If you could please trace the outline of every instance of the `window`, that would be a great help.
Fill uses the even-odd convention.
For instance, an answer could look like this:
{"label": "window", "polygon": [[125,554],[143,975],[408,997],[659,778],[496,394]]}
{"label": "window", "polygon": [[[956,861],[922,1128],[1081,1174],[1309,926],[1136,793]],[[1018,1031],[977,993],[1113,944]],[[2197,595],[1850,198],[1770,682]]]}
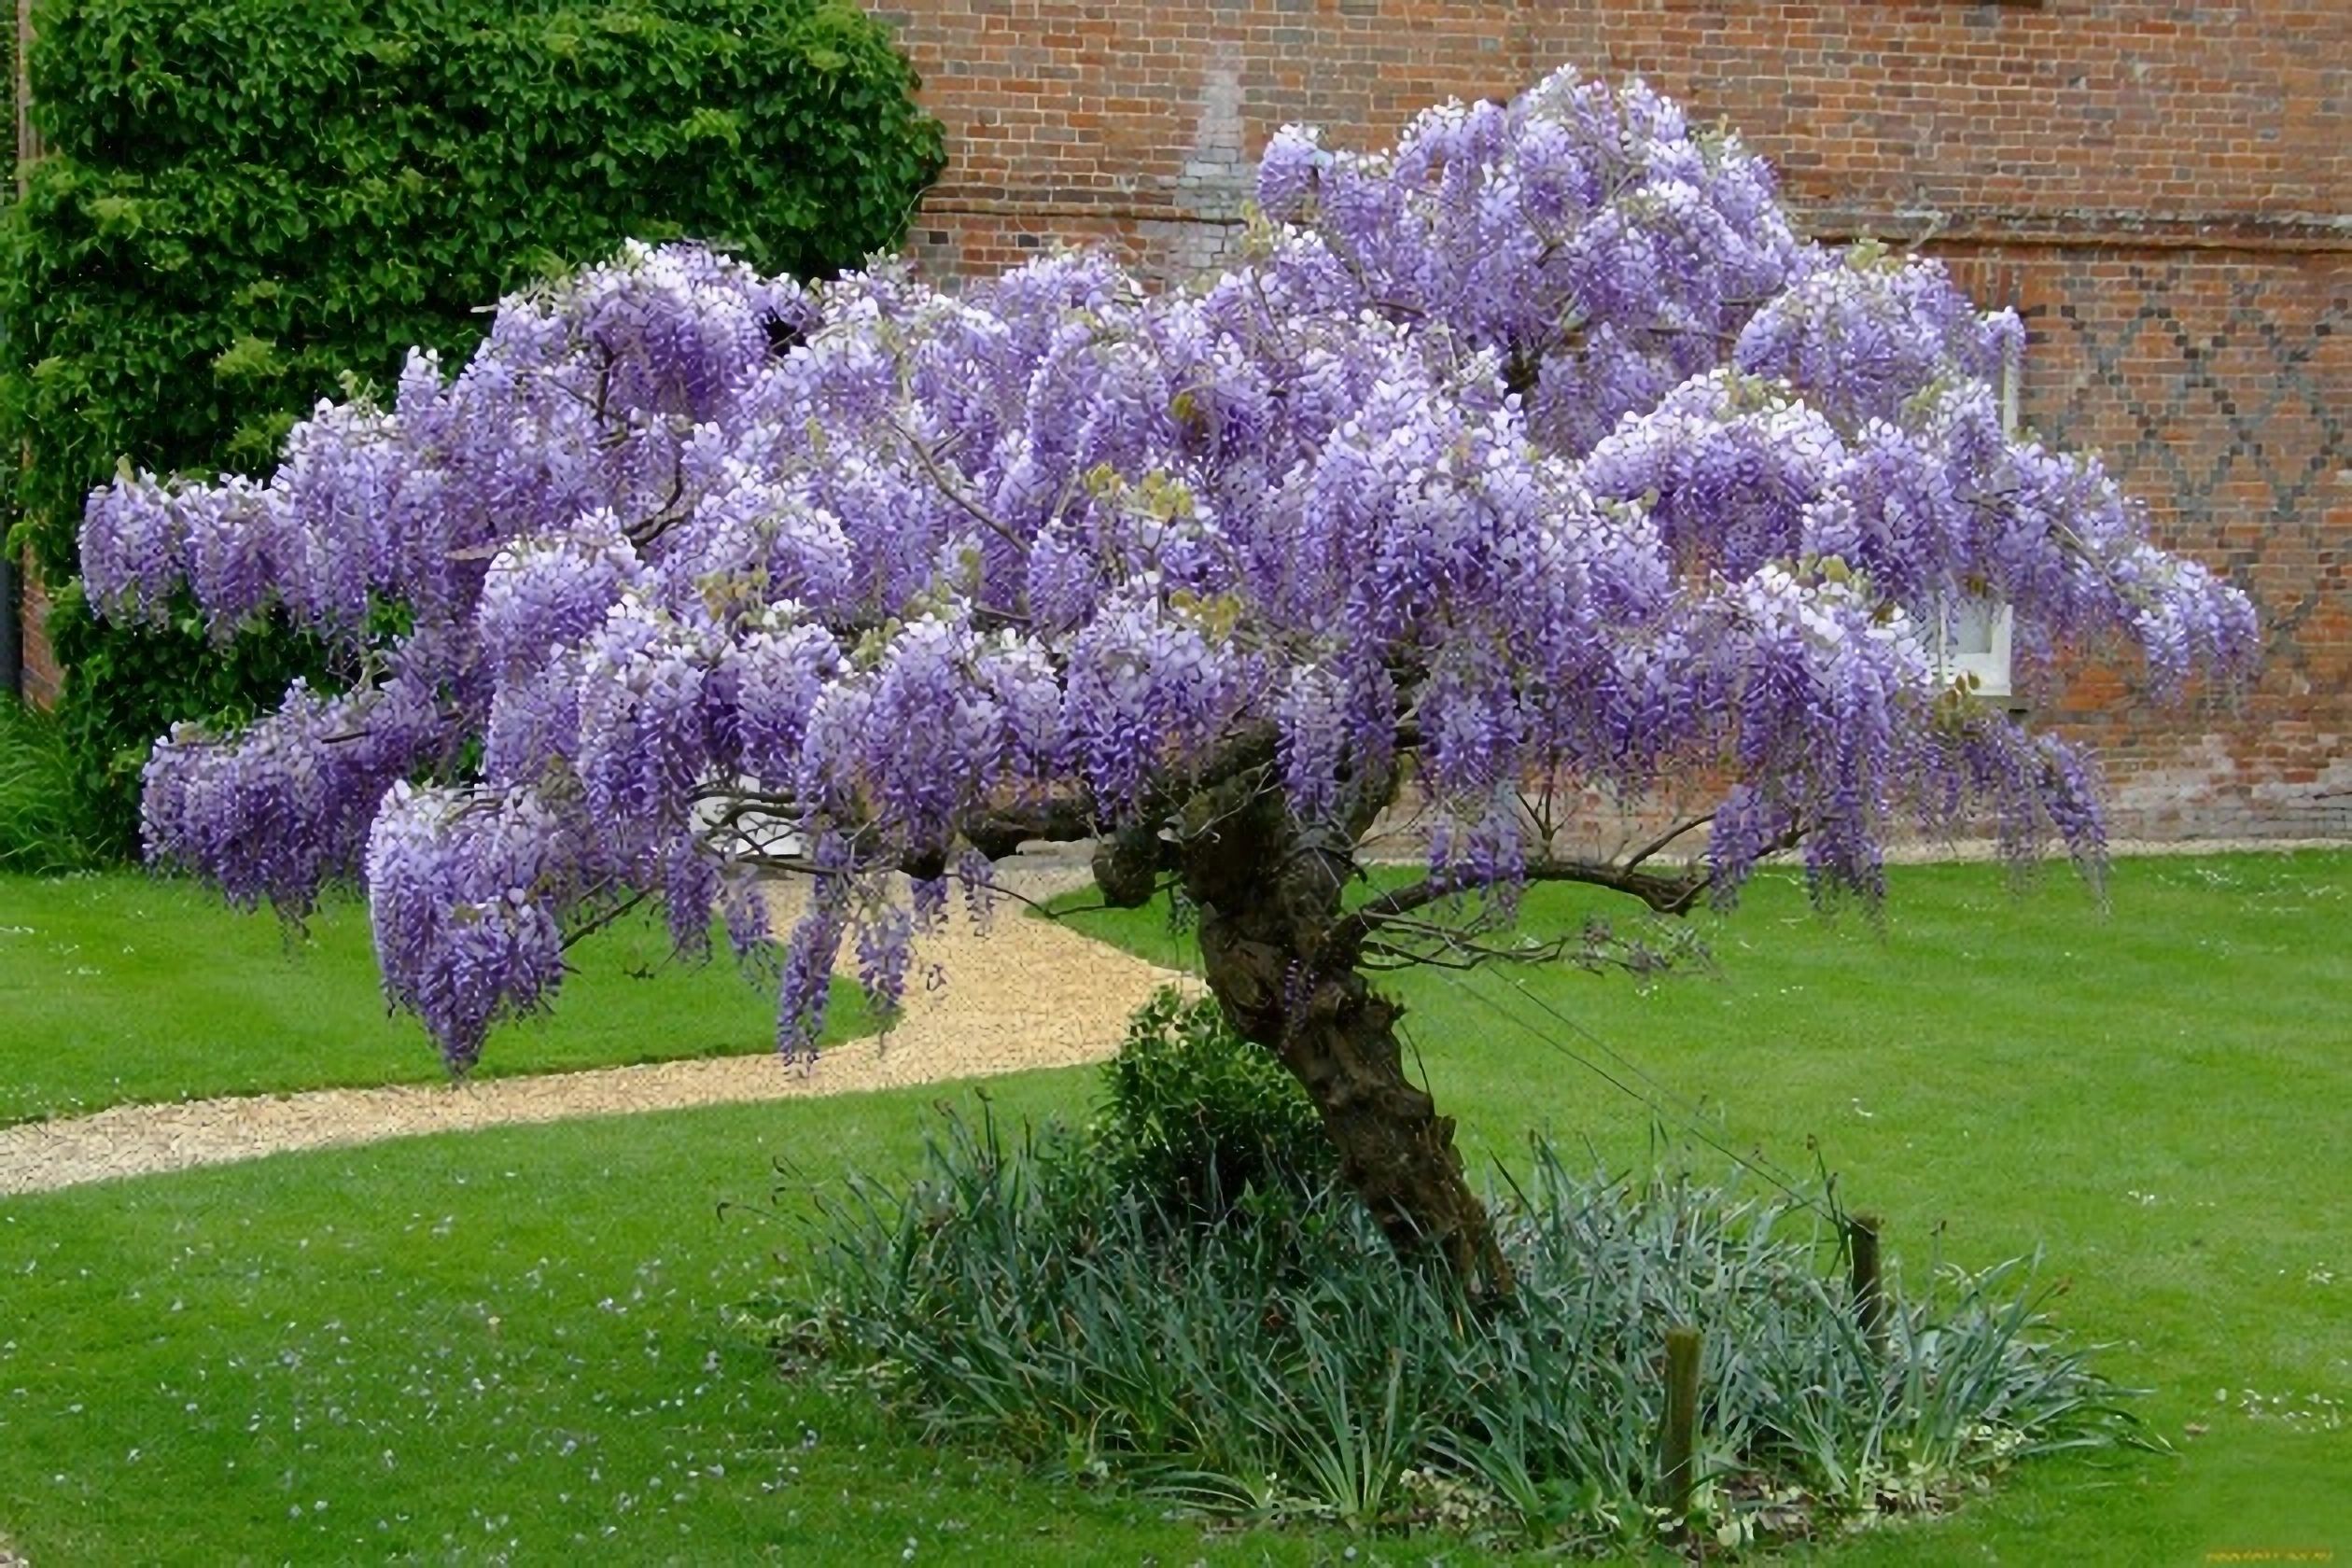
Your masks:
{"label": "window", "polygon": [[[1967,600],[1946,607],[1936,635],[1938,669],[1948,679],[1974,678],[1976,690],[1983,696],[2005,697],[2011,695],[2011,647],[2012,613],[2008,607],[1989,600]],[[2005,434],[2015,437],[2019,427],[2021,357],[2014,350],[2004,357],[1999,390],[2002,423]]]}
{"label": "window", "polygon": [[1939,632],[1939,667],[1950,679],[1974,676],[1976,690],[1984,696],[2010,695],[2010,657],[2011,612],[2007,607],[1978,599],[1948,607]]}

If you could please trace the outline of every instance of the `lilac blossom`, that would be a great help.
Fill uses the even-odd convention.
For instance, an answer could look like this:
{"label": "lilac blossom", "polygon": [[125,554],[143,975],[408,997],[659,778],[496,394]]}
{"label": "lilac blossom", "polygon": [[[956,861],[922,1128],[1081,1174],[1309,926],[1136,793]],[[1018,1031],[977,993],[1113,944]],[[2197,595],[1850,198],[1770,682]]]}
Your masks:
{"label": "lilac blossom", "polygon": [[[2259,637],[2249,600],[2212,571],[2151,546],[2144,515],[2095,462],[2004,431],[1995,380],[2024,350],[2015,317],[1976,311],[1934,262],[1802,241],[1760,160],[1649,90],[1559,73],[1514,101],[1435,107],[1376,154],[1333,149],[1304,127],[1273,137],[1241,259],[1198,287],[1151,293],[1102,254],[1054,255],[951,296],[889,262],[806,289],[693,245],[645,247],[504,301],[463,366],[415,354],[387,400],[320,405],[266,478],[121,477],[90,497],[81,548],[94,603],[122,620],[164,616],[183,592],[217,630],[282,610],[346,653],[359,679],[343,694],[293,690],[278,711],[227,735],[184,729],[158,743],[147,777],[148,850],[298,915],[328,878],[366,879],[387,988],[463,1067],[497,1019],[553,996],[566,935],[635,893],[663,903],[679,946],[699,952],[715,917],[775,978],[782,1049],[813,1049],[837,961],[891,1005],[957,890],[983,916],[1012,820],[1105,834],[1178,833],[1185,791],[1243,755],[1316,843],[1407,776],[1447,886],[1509,895],[1548,849],[1524,802],[1633,799],[1669,780],[1719,779],[1705,861],[1721,894],[1793,842],[1819,889],[1878,890],[1887,833],[1991,819],[2020,859],[2053,836],[2093,864],[2102,840],[2089,762],[1953,687],[1921,633],[1964,605],[2000,604],[2037,657],[2107,643],[2144,659],[2160,687],[2247,667]],[[773,934],[758,878],[782,869],[814,878],[806,917]]]}
{"label": "lilac blossom", "polygon": [[367,845],[366,871],[377,951],[390,998],[420,1016],[455,1070],[471,1066],[494,1020],[542,1005],[561,980],[563,938],[556,913],[583,890],[587,825],[523,789],[500,793],[413,789],[403,781],[386,791]]}

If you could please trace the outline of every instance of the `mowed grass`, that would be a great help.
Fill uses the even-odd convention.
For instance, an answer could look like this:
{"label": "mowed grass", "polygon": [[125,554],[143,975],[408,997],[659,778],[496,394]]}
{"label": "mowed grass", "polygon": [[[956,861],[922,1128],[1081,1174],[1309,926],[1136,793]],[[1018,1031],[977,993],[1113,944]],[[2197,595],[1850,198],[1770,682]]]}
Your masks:
{"label": "mowed grass", "polygon": [[[268,913],[238,914],[201,883],[123,872],[50,879],[0,875],[0,1126],[127,1102],[438,1080],[445,1071],[421,1024],[387,1011],[371,944],[366,908],[355,894],[331,895],[298,937]],[[658,918],[639,915],[577,945],[558,1011],[497,1029],[477,1071],[487,1076],[553,1071],[679,1057],[746,1054],[773,1048],[774,998],[735,977],[725,953],[704,967],[676,961]],[[837,1039],[865,1030],[855,987],[840,988],[833,1014]]]}
{"label": "mowed grass", "polygon": [[[542,1559],[591,1550],[598,1561],[1058,1562],[1477,1562],[1483,1555],[1452,1540],[1207,1529],[1150,1500],[1057,1485],[886,1431],[863,1400],[783,1380],[722,1310],[800,1267],[772,1213],[802,1211],[855,1164],[888,1173],[911,1159],[936,1093],[908,1092],[513,1129],[313,1155],[0,1202],[0,1530],[37,1562]],[[1780,1167],[1830,1166],[1850,1206],[1880,1210],[1901,1273],[2044,1249],[2061,1321],[2083,1337],[2116,1341],[2107,1369],[2155,1391],[2143,1413],[2178,1452],[2101,1463],[2041,1461],[1952,1518],[1795,1550],[1830,1563],[2196,1563],[2217,1551],[2352,1550],[2352,1228],[2345,1136],[2352,1093],[2352,855],[2304,855],[2123,862],[2107,916],[2063,877],[2018,900],[1993,867],[1899,868],[1884,922],[1814,917],[1791,884],[1769,880],[1710,935],[1717,968],[1648,987],[1577,974],[1402,978],[1414,1042],[1471,1149],[1514,1158],[1523,1128],[1541,1124],[1630,1169],[1661,1158],[1713,1175],[1728,1163],[1691,1129]],[[1083,1114],[1095,1092],[1089,1072],[1003,1079],[992,1091],[1000,1115]],[[1078,922],[1174,955],[1162,916],[1147,911]],[[1663,1117],[1565,1054],[1673,1092]],[[1577,917],[1590,901],[1550,889],[1530,900],[1539,918]]]}
{"label": "mowed grass", "polygon": [[[774,1281],[783,1231],[765,1219],[775,1156],[803,1161],[815,1178],[790,1195],[834,1186],[847,1151],[889,1152],[910,1143],[927,1098],[903,1093],[769,1108],[737,1107],[438,1138],[0,1202],[0,1528],[35,1564],[444,1561],[721,1562],[899,1563],[904,1551],[983,1562],[1191,1561],[1201,1533],[1144,1501],[1058,1491],[986,1459],[919,1448],[886,1435],[869,1407],[783,1382],[752,1337],[727,1330],[721,1310]],[[1004,1103],[1032,1113],[1071,1107],[1074,1080],[1008,1087]]]}
{"label": "mowed grass", "polygon": [[[1889,1244],[1914,1271],[1939,1255],[1973,1267],[2039,1250],[2066,1292],[2053,1309],[2085,1337],[2119,1341],[2103,1365],[2154,1393],[2144,1413],[2180,1455],[2095,1478],[2063,1463],[2031,1469],[2014,1490],[1956,1518],[1841,1549],[1839,1562],[1977,1561],[2193,1562],[2210,1551],[2323,1546],[2352,1555],[2352,852],[2124,860],[2111,869],[2107,909],[2062,868],[2021,893],[1998,867],[1897,867],[1882,918],[1815,913],[1794,875],[1764,876],[1729,917],[1701,917],[1713,973],[1637,987],[1617,976],[1421,971],[1392,977],[1439,1104],[1458,1114],[1470,1156],[1510,1158],[1527,1124],[1584,1139],[1614,1168],[1645,1168],[1664,1130],[1664,1158],[1710,1173],[1729,1162],[1709,1143],[1792,1170],[1832,1169],[1847,1207],[1883,1213]],[[1070,916],[1072,925],[1177,966],[1197,965],[1197,945],[1156,908]],[[1603,915],[1631,934],[1622,900],[1552,887],[1528,894],[1531,930]]]}

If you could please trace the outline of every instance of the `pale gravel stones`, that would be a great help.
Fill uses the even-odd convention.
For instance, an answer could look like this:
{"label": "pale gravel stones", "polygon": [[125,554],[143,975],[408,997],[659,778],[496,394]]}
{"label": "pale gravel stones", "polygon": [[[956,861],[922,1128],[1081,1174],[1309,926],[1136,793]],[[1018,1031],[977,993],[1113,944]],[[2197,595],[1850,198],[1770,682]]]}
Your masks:
{"label": "pale gravel stones", "polygon": [[[115,1108],[87,1116],[0,1128],[0,1196],[405,1136],[570,1118],[853,1092],[1100,1060],[1115,1047],[1128,1013],[1162,983],[1197,984],[1046,921],[1029,918],[1009,903],[983,937],[955,910],[950,931],[918,948],[917,969],[936,959],[949,975],[943,991],[910,984],[904,1017],[891,1035],[834,1047],[812,1069],[787,1067],[769,1055],[676,1062],[455,1085],[396,1086]],[[2300,840],[2116,844],[2116,856],[2205,855],[2225,850],[2342,849],[2344,840]],[[1003,871],[1007,887],[1033,900],[1087,880],[1081,861],[1066,857]],[[1993,846],[1982,842],[1891,848],[1889,861],[1988,860]],[[794,901],[787,893],[777,898],[776,926],[788,929]],[[18,1567],[0,1546],[0,1568]]]}
{"label": "pale gravel stones", "polygon": [[[392,1086],[116,1107],[89,1115],[0,1129],[0,1196],[400,1137],[592,1116],[846,1093],[1098,1061],[1115,1049],[1128,1015],[1157,986],[1182,978],[1046,920],[1030,918],[1008,902],[984,936],[955,908],[950,931],[917,946],[917,968],[937,960],[948,976],[943,989],[910,984],[903,1016],[892,1033],[830,1048],[813,1067],[788,1066],[769,1054],[449,1085]],[[1008,874],[1007,885],[1035,899],[1084,876],[1067,867]],[[777,898],[778,930],[791,918],[788,897]]]}

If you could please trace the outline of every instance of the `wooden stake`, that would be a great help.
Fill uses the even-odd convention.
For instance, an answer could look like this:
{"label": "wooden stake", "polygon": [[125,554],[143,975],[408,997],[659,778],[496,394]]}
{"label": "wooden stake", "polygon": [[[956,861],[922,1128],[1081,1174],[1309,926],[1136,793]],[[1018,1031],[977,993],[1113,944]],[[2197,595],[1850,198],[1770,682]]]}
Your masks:
{"label": "wooden stake", "polygon": [[1886,1307],[1881,1272],[1880,1219],[1876,1214],[1855,1213],[1849,1220],[1852,1302],[1857,1323],[1874,1357],[1883,1358],[1886,1349]]}
{"label": "wooden stake", "polygon": [[1695,1452],[1702,1337],[1697,1326],[1678,1325],[1666,1331],[1668,1370],[1667,1403],[1662,1444],[1661,1505],[1677,1519],[1687,1519],[1695,1479]]}

